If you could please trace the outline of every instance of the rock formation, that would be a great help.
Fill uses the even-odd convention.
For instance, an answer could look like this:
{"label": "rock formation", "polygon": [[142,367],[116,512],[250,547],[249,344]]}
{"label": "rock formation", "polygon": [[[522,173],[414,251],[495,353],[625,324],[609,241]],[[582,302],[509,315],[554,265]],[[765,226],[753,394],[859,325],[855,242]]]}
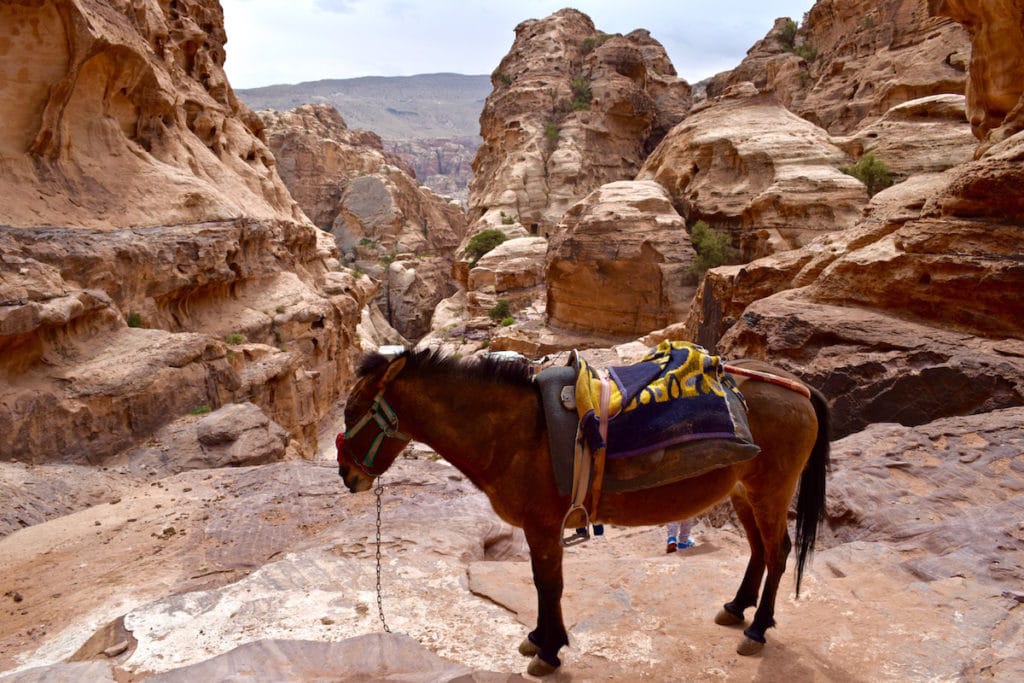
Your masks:
{"label": "rock formation", "polygon": [[668,130],[686,114],[690,104],[690,86],[678,78],[661,45],[641,29],[624,36],[611,36],[598,31],[588,16],[568,8],[541,20],[528,20],[517,26],[515,43],[493,74],[494,92],[487,98],[481,118],[482,144],[474,160],[468,212],[471,224],[487,215],[493,225],[500,211],[510,215],[534,234],[545,234],[577,200],[605,183],[633,178],[646,156]]}
{"label": "rock formation", "polygon": [[329,105],[305,105],[289,112],[261,111],[270,147],[276,156],[283,179],[300,205],[318,226],[332,234],[344,258],[382,281],[377,300],[390,323],[406,338],[417,339],[428,331],[430,314],[439,301],[455,292],[449,275],[454,251],[465,233],[465,216],[461,207],[417,185],[413,171],[393,155],[384,151],[381,140],[372,132],[348,129],[340,115]]}
{"label": "rock formation", "polygon": [[548,252],[547,279],[547,316],[553,325],[614,335],[632,336],[661,327],[681,317],[693,295],[695,278],[690,269],[695,259],[682,219],[672,207],[669,195],[662,186],[652,181],[621,181],[601,186],[568,211],[552,237]]}
{"label": "rock formation", "polygon": [[464,204],[468,199],[468,185],[472,172],[472,161],[479,144],[479,138],[473,137],[468,138],[457,137],[449,138],[406,140],[388,140],[383,143],[385,149],[411,166],[419,182],[441,196],[455,198]]}
{"label": "rock formation", "polygon": [[313,453],[320,417],[332,407],[350,376],[360,312],[375,290],[371,281],[337,269],[335,245],[306,219],[276,173],[274,159],[263,140],[261,120],[237,102],[223,72],[225,38],[220,7],[216,3],[178,0],[169,4],[64,0],[53,3],[5,3],[0,9],[4,62],[21,69],[1,79],[4,125],[0,132],[5,200],[0,208],[0,363],[4,389],[0,410],[0,460],[102,462],[176,420],[233,403],[252,403],[290,434],[292,455]]}
{"label": "rock formation", "polygon": [[744,61],[735,70],[716,76],[708,87],[708,97],[720,95],[727,87],[751,80],[762,92],[775,94],[788,109],[835,134],[849,134],[868,119],[876,118],[898,104],[925,96],[963,93],[970,48],[965,31],[954,22],[929,15],[927,0],[887,0],[880,2],[865,0],[818,0],[798,27],[789,19],[778,19],[766,38],[753,47]]}
{"label": "rock formation", "polygon": [[[1022,202],[1024,145],[1017,135],[989,146],[978,160],[959,165],[942,174],[917,176],[876,196],[873,209],[855,229],[839,237],[821,239],[796,252],[729,269],[707,280],[700,300],[691,310],[689,331],[728,354],[766,356],[781,360],[820,384],[834,400],[840,433],[849,433],[871,422],[890,420],[912,425],[947,416],[978,413],[1024,404],[1024,387],[1020,385],[1024,310],[1007,292],[1018,291],[1024,283],[1016,248],[1024,209]],[[714,331],[736,321],[720,341]],[[1021,14],[1006,7],[1005,21]]]}
{"label": "rock formation", "polygon": [[738,86],[710,106],[699,109],[674,128],[647,159],[637,178],[655,180],[667,189],[677,210],[689,224],[702,219],[713,227],[731,233],[745,260],[801,246],[823,232],[846,229],[855,223],[867,198],[863,185],[837,169],[848,162],[847,154],[831,143],[825,131],[789,112],[770,98],[758,95],[748,83],[746,88]]}
{"label": "rock formation", "polygon": [[1024,28],[1021,3],[1017,0],[1005,3],[976,3],[959,0],[929,0],[929,7],[933,14],[952,18],[962,24],[971,38],[972,52],[967,88],[968,117],[977,137],[987,143],[979,149],[984,150],[988,145],[1005,139],[1024,129],[1024,84],[1019,77],[1024,69]]}

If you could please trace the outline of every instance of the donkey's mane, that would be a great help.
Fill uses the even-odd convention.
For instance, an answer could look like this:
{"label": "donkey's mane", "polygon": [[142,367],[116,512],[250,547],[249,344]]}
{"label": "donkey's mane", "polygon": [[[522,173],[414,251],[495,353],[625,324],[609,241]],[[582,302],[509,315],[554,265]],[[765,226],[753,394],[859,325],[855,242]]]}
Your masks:
{"label": "donkey's mane", "polygon": [[[408,369],[421,375],[440,376],[462,380],[520,386],[532,386],[533,382],[528,363],[515,360],[508,360],[484,355],[470,358],[460,358],[446,354],[438,349],[425,349],[417,351],[407,350],[398,356],[406,358]],[[380,370],[389,364],[389,358],[378,353],[371,352],[362,357],[356,375],[361,378]]]}

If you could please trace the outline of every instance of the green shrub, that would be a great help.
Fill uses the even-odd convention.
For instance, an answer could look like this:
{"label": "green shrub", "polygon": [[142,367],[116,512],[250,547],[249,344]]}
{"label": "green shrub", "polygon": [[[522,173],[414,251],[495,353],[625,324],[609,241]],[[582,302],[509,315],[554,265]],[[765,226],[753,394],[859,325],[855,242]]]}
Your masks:
{"label": "green shrub", "polygon": [[702,276],[707,270],[718,266],[737,262],[740,253],[732,245],[731,240],[728,234],[710,227],[706,222],[699,220],[693,226],[691,230],[691,242],[698,256],[691,267],[692,274],[698,277]]}
{"label": "green shrub", "polygon": [[211,412],[210,406],[206,405],[202,405],[196,407],[191,410],[191,415],[197,415],[206,414]]}
{"label": "green shrub", "polygon": [[596,35],[587,37],[582,41],[581,48],[582,52],[584,55],[588,54],[613,36],[610,34],[598,31]]}
{"label": "green shrub", "polygon": [[503,72],[496,72],[495,76],[497,81],[501,83],[502,85],[507,86],[511,84],[513,80],[511,76]]}
{"label": "green shrub", "polygon": [[128,327],[135,328],[141,328],[143,325],[141,314],[137,312],[130,312],[128,315],[126,320]]}
{"label": "green shrub", "polygon": [[507,235],[500,230],[492,228],[481,231],[470,239],[465,251],[465,256],[472,267],[476,265],[480,258],[494,248],[508,239]]}
{"label": "green shrub", "polygon": [[592,97],[589,78],[581,76],[573,79],[572,84],[572,91],[574,96],[572,106],[574,111],[589,110]]}
{"label": "green shrub", "polygon": [[554,145],[558,139],[560,134],[560,129],[557,123],[551,121],[545,122],[544,134],[549,144]]}
{"label": "green shrub", "polygon": [[230,345],[234,345],[241,344],[246,342],[246,338],[244,334],[239,333],[231,333],[226,335],[224,339],[226,343]]}
{"label": "green shrub", "polygon": [[488,310],[488,317],[495,322],[503,322],[503,320],[508,318],[510,314],[510,305],[508,301],[504,299],[500,299],[492,308]]}
{"label": "green shrub", "polygon": [[777,39],[787,50],[792,50],[795,46],[795,40],[798,28],[797,24],[791,19],[787,18],[785,23]]}
{"label": "green shrub", "polygon": [[500,212],[501,220],[502,225],[511,225],[515,223],[515,219],[512,215],[508,215],[503,211]]}
{"label": "green shrub", "polygon": [[885,163],[869,152],[863,156],[852,166],[840,167],[840,171],[861,181],[867,188],[869,197],[888,187],[892,186],[894,182]]}
{"label": "green shrub", "polygon": [[803,59],[808,62],[812,62],[816,60],[818,56],[817,50],[812,46],[808,44],[803,44],[791,50],[792,52]]}
{"label": "green shrub", "polygon": [[504,318],[500,321],[501,326],[510,326],[515,323],[515,319],[514,318],[509,316]]}

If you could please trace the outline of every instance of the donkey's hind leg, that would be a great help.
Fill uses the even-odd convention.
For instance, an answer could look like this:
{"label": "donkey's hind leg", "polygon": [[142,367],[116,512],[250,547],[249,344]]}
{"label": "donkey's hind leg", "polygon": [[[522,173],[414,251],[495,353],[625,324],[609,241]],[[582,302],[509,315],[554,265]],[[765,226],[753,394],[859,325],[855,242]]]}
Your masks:
{"label": "donkey's hind leg", "polygon": [[764,561],[767,573],[760,601],[751,624],[744,632],[744,639],[737,648],[737,652],[742,655],[754,654],[760,651],[766,642],[765,635],[767,629],[775,625],[774,615],[776,599],[780,582],[786,567],[786,562],[792,546],[788,531],[787,520],[787,506],[781,503],[770,505],[755,510],[755,516],[762,533],[762,542],[765,550]]}
{"label": "donkey's hind leg", "polygon": [[725,604],[720,612],[716,615],[715,622],[720,625],[737,625],[744,622],[744,609],[757,605],[759,591],[765,569],[765,552],[761,534],[757,526],[753,510],[741,490],[735,490],[731,496],[733,506],[744,528],[750,549],[750,555],[743,579],[733,600]]}

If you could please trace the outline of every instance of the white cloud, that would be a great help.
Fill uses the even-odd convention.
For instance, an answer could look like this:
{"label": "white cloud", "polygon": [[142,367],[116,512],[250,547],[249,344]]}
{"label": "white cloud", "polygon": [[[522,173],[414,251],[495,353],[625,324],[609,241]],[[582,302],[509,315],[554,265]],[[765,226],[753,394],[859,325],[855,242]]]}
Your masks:
{"label": "white cloud", "polygon": [[[228,37],[226,70],[234,88],[246,88],[264,85],[372,75],[406,75],[447,71],[468,74],[490,73],[512,46],[515,25],[529,18],[542,18],[565,6],[564,0],[521,0],[517,2],[457,2],[446,0],[222,0]],[[643,27],[664,45],[679,74],[693,82],[738,64],[748,48],[768,31],[776,17],[789,16],[799,20],[814,0],[718,0],[713,3],[683,0],[673,3],[651,0],[583,0],[572,5],[591,16],[597,28],[610,33],[624,33]]]}

